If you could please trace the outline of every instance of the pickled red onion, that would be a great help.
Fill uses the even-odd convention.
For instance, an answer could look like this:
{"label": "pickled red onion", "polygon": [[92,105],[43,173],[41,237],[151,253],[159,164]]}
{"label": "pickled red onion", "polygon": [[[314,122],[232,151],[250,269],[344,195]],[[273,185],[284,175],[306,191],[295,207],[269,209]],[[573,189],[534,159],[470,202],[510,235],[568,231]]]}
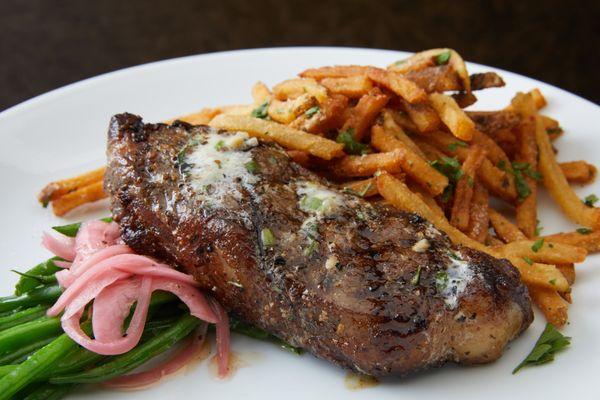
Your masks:
{"label": "pickled red onion", "polygon": [[42,239],[42,245],[51,252],[57,256],[69,261],[74,260],[76,255],[75,246],[75,239],[65,236],[54,236],[44,232]]}

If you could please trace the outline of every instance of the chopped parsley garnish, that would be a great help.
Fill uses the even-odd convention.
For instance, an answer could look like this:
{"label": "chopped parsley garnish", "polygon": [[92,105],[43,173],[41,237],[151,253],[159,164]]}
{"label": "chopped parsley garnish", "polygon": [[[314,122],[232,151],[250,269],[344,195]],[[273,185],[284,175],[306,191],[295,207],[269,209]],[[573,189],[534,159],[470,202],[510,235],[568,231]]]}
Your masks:
{"label": "chopped parsley garnish", "polygon": [[277,158],[272,155],[268,158],[269,161],[272,165],[276,165],[277,163]]}
{"label": "chopped parsley garnish", "polygon": [[523,162],[513,162],[512,165],[514,170],[517,171],[521,171],[527,175],[528,176],[538,181],[542,179],[542,175],[538,171],[534,171],[529,163]]}
{"label": "chopped parsley garnish", "polygon": [[563,131],[564,130],[560,127],[556,127],[558,128],[547,128],[546,130],[547,134],[552,136],[553,135],[557,135],[562,133]]}
{"label": "chopped parsley garnish", "polygon": [[420,280],[421,270],[422,269],[421,265],[419,265],[414,275],[411,279],[410,283],[413,285],[418,285]]}
{"label": "chopped parsley garnish", "polygon": [[348,128],[348,129],[340,131],[335,141],[344,145],[344,150],[350,154],[365,154],[368,148],[367,145],[359,142],[354,139],[354,128]]}
{"label": "chopped parsley garnish", "polygon": [[436,274],[435,278],[436,288],[438,292],[441,292],[445,290],[448,285],[449,281],[449,277],[446,271],[438,271]]}
{"label": "chopped parsley garnish", "polygon": [[256,108],[252,110],[251,115],[253,117],[263,119],[267,118],[268,114],[268,111],[269,101],[265,101]]}
{"label": "chopped parsley garnish", "polygon": [[448,251],[447,255],[451,258],[458,261],[462,261],[462,259],[455,253],[451,251]]}
{"label": "chopped parsley garnish", "polygon": [[548,323],[540,337],[532,350],[524,360],[513,370],[513,375],[525,366],[532,366],[541,365],[553,361],[556,353],[571,345],[571,338],[565,336],[558,331],[552,324]]}
{"label": "chopped parsley garnish", "polygon": [[535,236],[539,236],[540,235],[543,228],[540,224],[540,222],[538,219],[537,222],[536,227],[534,233]]}
{"label": "chopped parsley garnish", "polygon": [[253,160],[244,164],[244,166],[248,172],[253,173],[253,174],[257,172],[258,172],[258,164]]}
{"label": "chopped parsley garnish", "polygon": [[438,65],[442,65],[447,64],[450,59],[451,55],[451,51],[449,50],[444,52],[443,52],[436,56],[435,59],[435,63]]}
{"label": "chopped parsley garnish", "polygon": [[592,229],[586,228],[579,228],[575,231],[581,234],[586,235],[592,233]]}
{"label": "chopped parsley garnish", "polygon": [[543,238],[535,241],[531,248],[534,252],[537,252],[542,248],[544,243],[544,239]]}
{"label": "chopped parsley garnish", "polygon": [[198,137],[194,137],[188,141],[183,147],[177,155],[177,163],[181,172],[183,172],[189,168],[190,166],[189,164],[185,163],[185,156],[189,148],[196,146],[201,142],[198,138]]}
{"label": "chopped parsley garnish", "polygon": [[368,191],[372,188],[373,184],[370,180],[366,186],[365,184],[365,186],[361,191],[357,193],[360,197],[364,197]]}
{"label": "chopped parsley garnish", "polygon": [[305,115],[310,118],[311,117],[316,114],[320,111],[320,107],[319,106],[315,106],[310,108],[305,112]]}
{"label": "chopped parsley garnish", "polygon": [[406,61],[404,58],[403,60],[399,60],[394,62],[394,65],[400,65],[406,62]]}
{"label": "chopped parsley garnish", "polygon": [[276,243],[276,239],[272,231],[268,228],[263,228],[261,231],[261,241],[264,247],[270,248],[274,247]]}
{"label": "chopped parsley garnish", "polygon": [[431,162],[431,166],[433,167],[448,178],[449,182],[448,186],[444,190],[441,196],[441,200],[446,203],[451,197],[454,192],[456,184],[463,174],[460,163],[456,157],[450,157],[442,156],[442,158]]}
{"label": "chopped parsley garnish", "polygon": [[304,196],[303,196],[300,202],[300,205],[302,209],[307,209],[311,210],[316,211],[320,210],[323,205],[323,200],[320,199],[316,197]]}
{"label": "chopped parsley garnish", "polygon": [[584,204],[590,207],[593,207],[596,202],[598,201],[598,197],[594,194],[590,194],[584,198]]}
{"label": "chopped parsley garnish", "polygon": [[556,283],[556,278],[554,278],[548,281],[551,285],[555,285]]}
{"label": "chopped parsley garnish", "polygon": [[474,180],[472,176],[468,175],[467,176],[467,182],[469,187],[473,187],[474,185]]}
{"label": "chopped parsley garnish", "polygon": [[462,147],[464,148],[468,147],[468,144],[462,141],[456,141],[452,143],[451,142],[448,146],[448,149],[451,151],[456,151],[458,147]]}
{"label": "chopped parsley garnish", "polygon": [[533,261],[528,257],[524,256],[523,259],[527,264],[532,265],[533,265]]}
{"label": "chopped parsley garnish", "polygon": [[225,144],[223,140],[219,140],[215,145],[215,150],[219,151],[223,148]]}
{"label": "chopped parsley garnish", "polygon": [[314,239],[311,238],[309,244],[309,245],[304,251],[304,255],[308,257],[312,256],[313,254],[316,250],[318,246],[318,241]]}

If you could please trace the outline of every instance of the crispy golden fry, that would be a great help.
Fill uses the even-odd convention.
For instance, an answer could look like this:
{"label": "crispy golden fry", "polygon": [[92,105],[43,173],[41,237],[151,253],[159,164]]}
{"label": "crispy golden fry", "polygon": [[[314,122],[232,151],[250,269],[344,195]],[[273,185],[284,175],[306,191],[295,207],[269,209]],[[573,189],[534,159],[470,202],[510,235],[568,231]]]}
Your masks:
{"label": "crispy golden fry", "polygon": [[80,188],[99,182],[102,182],[106,168],[105,166],[97,169],[74,177],[52,182],[45,186],[38,195],[38,200],[45,205],[49,202],[57,199]]}
{"label": "crispy golden fry", "polygon": [[396,122],[394,118],[394,112],[389,109],[382,109],[381,115],[383,118],[383,127],[386,131],[390,133],[397,139],[401,141],[414,152],[421,156],[424,160],[427,158],[423,152],[415,142],[407,135],[402,127],[398,124]]}
{"label": "crispy golden fry", "polygon": [[423,158],[403,142],[388,132],[380,125],[373,125],[371,136],[371,145],[382,152],[389,152],[400,149],[403,153],[402,164],[402,170],[414,180],[420,184],[433,195],[440,195],[448,184],[448,178],[434,168]]}
{"label": "crispy golden fry", "polygon": [[[584,261],[588,251],[584,248],[556,242],[551,242],[527,240],[518,240],[504,245],[496,249],[498,253],[509,258],[514,257],[527,258],[535,262],[552,264],[565,263],[576,263]],[[542,243],[541,247],[538,243]]]}
{"label": "crispy golden fry", "polygon": [[178,120],[194,125],[205,125],[209,123],[214,117],[223,111],[219,108],[204,108],[198,112],[182,116],[176,118],[171,120],[167,120],[166,123],[171,123]]}
{"label": "crispy golden fry", "polygon": [[573,263],[569,263],[567,264],[557,264],[556,267],[561,273],[565,278],[571,287],[574,283],[576,278],[576,274],[574,265]]}
{"label": "crispy golden fry", "polygon": [[473,195],[471,202],[469,221],[469,226],[467,232],[468,236],[481,243],[485,243],[489,229],[489,215],[488,211],[489,205],[489,196],[487,190],[478,180],[475,183]]}
{"label": "crispy golden fry", "polygon": [[333,162],[330,167],[330,170],[333,175],[340,177],[360,177],[371,176],[380,171],[386,171],[392,173],[397,173],[401,171],[401,167],[404,157],[404,151],[396,150],[391,152],[369,154],[360,156],[345,156]]}
{"label": "crispy golden fry", "polygon": [[310,115],[304,114],[300,116],[290,124],[291,127],[312,133],[319,134],[324,134],[330,130],[337,130],[343,125],[345,118],[345,114],[344,113],[348,105],[348,98],[344,96],[333,94],[322,102],[317,112]]}
{"label": "crispy golden fry", "polygon": [[401,100],[403,106],[410,119],[417,129],[416,130],[423,133],[434,131],[440,128],[442,123],[435,109],[433,109],[430,105],[425,103],[411,104],[407,101]]}
{"label": "crispy golden fry", "polygon": [[534,237],[537,223],[537,180],[531,176],[537,173],[537,165],[538,153],[535,132],[536,130],[535,121],[529,117],[523,121],[517,130],[518,144],[518,149],[515,161],[523,165],[529,165],[525,170],[515,171],[516,174],[520,174],[526,183],[530,192],[528,196],[517,202],[516,209],[516,217],[517,225],[522,232],[529,238]]}
{"label": "crispy golden fry", "polygon": [[563,232],[545,236],[542,238],[551,243],[560,243],[585,248],[588,252],[593,253],[600,251],[600,231],[590,231],[585,228],[578,231],[570,232]]}
{"label": "crispy golden fry", "polygon": [[545,129],[551,141],[554,141],[563,135],[564,132],[560,126],[559,122],[547,116],[539,114],[541,119],[542,119]]}
{"label": "crispy golden fry", "polygon": [[414,141],[424,153],[426,158],[430,161],[438,160],[447,155],[438,149],[438,148],[424,141],[419,138],[415,138]]}
{"label": "crispy golden fry", "polygon": [[299,116],[303,114],[308,110],[318,105],[316,98],[308,94],[305,94],[298,97],[284,101],[273,99],[270,102],[268,108],[268,114],[271,119],[282,124],[288,124],[293,121]]}
{"label": "crispy golden fry", "polygon": [[317,157],[327,160],[344,155],[343,145],[322,137],[304,132],[275,122],[260,119],[249,116],[227,115],[220,115],[211,120],[211,126],[222,129],[246,131],[252,136],[258,137],[265,140],[272,140],[289,149],[302,150],[307,152]]}
{"label": "crispy golden fry", "polygon": [[368,77],[376,83],[388,89],[407,101],[412,104],[417,103],[421,103],[427,100],[427,93],[415,83],[402,75],[394,72],[372,67],[368,71]]}
{"label": "crispy golden fry", "polygon": [[506,243],[514,242],[515,241],[526,240],[527,238],[524,233],[520,231],[518,227],[511,222],[500,213],[494,209],[490,208],[489,213],[490,222],[494,230],[498,236],[500,238]]}
{"label": "crispy golden fry", "polygon": [[258,106],[271,99],[272,97],[272,93],[268,88],[263,82],[259,81],[252,88],[251,92],[255,107]]}
{"label": "crispy golden fry", "polygon": [[[543,182],[553,198],[560,206],[568,218],[576,223],[587,227],[600,228],[600,209],[586,206],[576,194],[568,183],[563,172],[557,162],[550,141],[546,132],[543,128],[543,125],[540,120],[536,125],[536,136],[539,152],[539,169],[543,177]],[[538,121],[541,118],[537,116]]]}
{"label": "crispy golden fry", "polygon": [[461,244],[487,253],[494,254],[491,250],[482,244],[470,238],[452,226],[445,218],[434,211],[416,194],[409,189],[404,183],[387,173],[383,172],[377,178],[377,186],[380,194],[392,205],[402,210],[416,213],[433,224],[439,229],[447,234],[454,243]]}
{"label": "crispy golden fry", "polygon": [[476,103],[477,102],[477,98],[471,91],[470,93],[464,92],[459,92],[451,95],[461,109],[467,108],[468,107]]}
{"label": "crispy golden fry", "polygon": [[389,100],[389,96],[382,93],[378,88],[374,88],[366,95],[360,98],[356,106],[352,110],[349,117],[343,125],[343,130],[353,129],[355,141],[361,141],[370,126],[383,108]]}
{"label": "crispy golden fry", "polygon": [[488,246],[498,246],[503,244],[503,243],[498,237],[491,235],[490,236],[489,232],[485,240],[485,244]]}
{"label": "crispy golden fry", "polygon": [[379,194],[377,187],[375,178],[368,178],[363,180],[348,182],[343,185],[343,189],[359,194],[362,197],[370,197],[375,196]]}
{"label": "crispy golden fry", "polygon": [[361,75],[356,75],[354,76],[331,78],[325,78],[320,81],[320,84],[326,88],[330,93],[343,95],[352,98],[359,98],[368,93],[373,87],[372,81],[365,76]]}
{"label": "crispy golden fry", "polygon": [[529,286],[539,287],[554,290],[567,291],[569,288],[568,282],[559,270],[554,265],[539,263],[528,263],[521,258],[512,256],[508,257],[504,256],[506,258],[518,269],[521,275],[521,280]]}
{"label": "crispy golden fry", "polygon": [[308,78],[297,78],[286,80],[278,84],[273,87],[273,94],[277,100],[283,100],[294,99],[304,95],[308,95],[316,98],[318,102],[324,101],[327,96],[327,89],[323,86],[319,84],[316,80]]}
{"label": "crispy golden fry", "polygon": [[363,66],[350,65],[348,66],[327,66],[318,68],[314,68],[308,69],[300,73],[299,76],[306,78],[312,78],[318,81],[325,78],[334,78],[347,77],[361,75],[366,76],[369,67]]}
{"label": "crispy golden fry", "polygon": [[108,196],[103,189],[103,181],[97,181],[86,186],[82,186],[77,189],[62,196],[56,199],[52,200],[52,205],[53,213],[57,216],[64,216],[66,213],[83,204],[99,200]]}
{"label": "crispy golden fry", "polygon": [[462,175],[456,185],[450,220],[451,224],[463,232],[467,230],[469,226],[470,209],[475,179],[479,168],[485,157],[485,151],[481,146],[475,145],[470,147],[468,154],[462,166]]}
{"label": "crispy golden fry", "polygon": [[419,196],[424,203],[434,212],[443,219],[447,221],[444,211],[442,209],[433,197],[420,186],[419,185],[411,184],[411,182],[406,182],[409,189]]}
{"label": "crispy golden fry", "polygon": [[436,111],[441,119],[453,135],[462,140],[468,141],[472,140],[475,129],[475,124],[458,105],[452,97],[437,93],[431,93],[429,96],[430,102],[432,106]]}
{"label": "crispy golden fry", "polygon": [[584,161],[572,161],[570,162],[565,162],[559,163],[559,167],[560,167],[568,182],[572,183],[585,184],[592,182],[595,178],[597,171],[595,166]]}
{"label": "crispy golden fry", "polygon": [[486,134],[479,131],[476,128],[473,132],[473,137],[471,141],[472,144],[477,144],[481,146],[485,149],[487,154],[487,158],[495,165],[503,163],[506,165],[510,165],[509,158],[499,145],[490,137]]}
{"label": "crispy golden fry", "polygon": [[568,321],[568,305],[555,290],[539,288],[531,286],[529,288],[529,292],[532,299],[538,306],[545,316],[547,321],[556,327],[560,328]]}
{"label": "crispy golden fry", "polygon": [[531,96],[535,106],[537,110],[539,110],[543,108],[547,105],[547,102],[545,98],[541,92],[538,88],[534,88],[534,89],[529,92],[528,92]]}
{"label": "crispy golden fry", "polygon": [[[404,130],[413,133],[419,132],[419,130],[415,124],[411,119],[408,114],[399,110],[391,109],[386,109],[392,117],[397,125],[398,125]],[[435,115],[435,111],[434,112]]]}

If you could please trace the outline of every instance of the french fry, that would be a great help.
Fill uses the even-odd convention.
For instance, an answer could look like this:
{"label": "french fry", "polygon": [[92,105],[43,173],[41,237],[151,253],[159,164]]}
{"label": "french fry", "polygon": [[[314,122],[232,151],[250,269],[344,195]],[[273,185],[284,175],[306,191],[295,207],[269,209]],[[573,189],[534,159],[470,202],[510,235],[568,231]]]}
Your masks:
{"label": "french fry", "polygon": [[477,102],[477,98],[472,92],[466,93],[468,92],[459,92],[451,95],[461,109],[467,108],[468,107],[476,103]]}
{"label": "french fry", "polygon": [[287,150],[286,152],[289,157],[295,162],[305,167],[308,167],[310,163],[310,157],[309,153],[306,152],[301,150]]}
{"label": "french fry", "polygon": [[535,262],[551,264],[568,263],[576,263],[584,261],[588,252],[583,248],[556,242],[543,242],[542,247],[536,248],[536,241],[528,240],[520,240],[508,243],[496,249],[498,253],[508,258],[514,257],[527,258]]}
{"label": "french fry", "polygon": [[529,287],[533,286],[553,290],[567,291],[569,288],[568,282],[559,270],[554,265],[539,263],[535,263],[529,264],[521,258],[512,256],[508,257],[505,256],[519,271],[521,275],[521,279]]}
{"label": "french fry", "polygon": [[470,148],[467,156],[462,166],[462,175],[456,185],[452,209],[451,214],[450,223],[461,231],[466,231],[469,225],[470,209],[474,184],[477,172],[485,156],[485,150],[477,144]]}
{"label": "french fry", "polygon": [[529,288],[529,293],[532,299],[538,306],[545,316],[547,321],[556,327],[560,328],[568,321],[568,305],[555,290],[538,288],[533,286]]}
{"label": "french fry", "polygon": [[327,96],[327,89],[323,86],[319,84],[316,80],[308,78],[297,78],[286,80],[278,84],[273,87],[273,94],[277,100],[283,100],[294,99],[304,95],[308,95],[314,97],[320,102],[324,101]]}
{"label": "french fry", "polygon": [[585,184],[589,183],[594,180],[597,172],[597,170],[595,166],[584,161],[573,161],[569,162],[563,162],[558,164],[568,182],[571,183]]}
{"label": "french fry", "polygon": [[429,97],[431,105],[438,114],[440,118],[448,128],[453,135],[462,140],[469,141],[473,138],[475,127],[474,123],[457,104],[453,98],[439,93],[430,93]]}
{"label": "french fry", "polygon": [[64,216],[66,213],[83,204],[99,200],[108,196],[103,189],[103,181],[97,181],[85,186],[81,186],[74,191],[67,193],[56,199],[52,200],[52,207],[53,213],[57,216]]}
{"label": "french fry", "polygon": [[400,172],[402,163],[405,156],[403,151],[396,150],[391,152],[369,154],[360,156],[345,156],[333,162],[330,167],[330,171],[336,176],[341,177],[360,177],[371,176],[380,171],[386,171],[392,173],[396,173]]}
{"label": "french fry", "polygon": [[347,66],[327,66],[318,68],[314,68],[308,69],[300,73],[299,76],[305,78],[312,78],[318,81],[325,78],[334,78],[347,77],[361,75],[366,76],[369,67],[352,65]]}
{"label": "french fry", "polygon": [[489,198],[487,190],[478,180],[475,183],[473,195],[471,203],[469,221],[469,226],[467,232],[468,236],[484,244],[488,234],[489,228],[489,216],[488,212],[489,204]]}
{"label": "french fry", "polygon": [[481,73],[471,74],[469,77],[471,85],[471,90],[480,90],[488,88],[499,87],[505,86],[505,82],[503,80],[499,75],[494,72],[487,72]]}
{"label": "french fry", "polygon": [[425,102],[427,99],[427,93],[415,83],[402,75],[394,72],[376,68],[369,68],[367,76],[376,83],[388,89],[407,101],[407,102],[412,104]]}
{"label": "french fry", "polygon": [[436,111],[428,104],[424,103],[412,104],[402,99],[401,102],[412,123],[416,126],[418,132],[424,133],[434,131],[441,127],[441,121]]}
{"label": "french fry", "polygon": [[536,123],[536,136],[539,152],[539,169],[543,177],[543,182],[553,199],[557,202],[564,212],[566,216],[576,223],[587,227],[600,228],[600,209],[586,206],[576,194],[568,183],[563,172],[556,160],[548,135],[544,129],[539,116],[537,116],[538,123]]}
{"label": "french fry", "polygon": [[583,228],[583,230],[571,232],[564,232],[545,236],[542,238],[551,243],[560,243],[584,248],[591,253],[600,252],[600,231],[589,231]]}
{"label": "french fry", "polygon": [[357,181],[349,182],[343,184],[343,189],[359,194],[362,197],[370,197],[375,196],[379,194],[377,187],[375,178],[369,178]]}
{"label": "french fry", "polygon": [[419,147],[405,132],[403,128],[398,124],[394,118],[394,112],[389,109],[383,109],[381,113],[383,120],[383,127],[386,131],[390,133],[397,139],[401,141],[414,152],[421,156],[424,160],[426,157],[422,150]]}
{"label": "french fry", "polygon": [[[413,133],[419,132],[419,130],[415,124],[411,119],[408,114],[399,110],[393,109],[386,109],[392,117],[397,125],[398,125],[404,130]],[[432,110],[434,114],[436,112]]]}
{"label": "french fry", "polygon": [[569,263],[567,264],[557,264],[556,267],[561,273],[565,278],[571,287],[574,283],[576,278],[576,274],[574,265],[573,263]]}
{"label": "french fry", "polygon": [[498,236],[500,238],[506,243],[514,242],[515,241],[526,240],[527,238],[523,232],[519,230],[519,228],[511,222],[500,213],[492,208],[491,207],[488,211],[491,225]]}
{"label": "french fry", "polygon": [[318,104],[316,98],[308,94],[304,94],[298,97],[284,101],[281,101],[277,99],[272,99],[269,104],[268,109],[268,114],[271,119],[282,124],[288,124],[307,111]]}
{"label": "french fry", "polygon": [[418,138],[415,138],[414,141],[424,153],[427,159],[430,161],[438,160],[447,155],[436,147]]}
{"label": "french fry", "polygon": [[271,99],[272,95],[271,91],[268,88],[263,82],[259,81],[254,84],[252,88],[251,93],[255,106],[258,106]]}
{"label": "french fry", "polygon": [[445,64],[428,67],[418,70],[412,71],[408,71],[404,76],[413,82],[428,93],[436,92],[455,91],[461,91],[463,85],[460,78],[450,65]]}
{"label": "french fry", "polygon": [[448,178],[434,168],[423,158],[403,142],[388,132],[380,125],[373,125],[371,136],[371,145],[382,152],[389,152],[400,149],[403,153],[402,164],[402,170],[414,180],[420,184],[432,194],[437,195],[441,194],[448,184]]}
{"label": "french fry", "polygon": [[537,173],[537,163],[538,153],[535,133],[536,129],[535,123],[535,119],[531,120],[532,117],[526,117],[518,130],[518,149],[515,162],[528,166],[525,171],[514,171],[523,179],[530,191],[529,195],[523,199],[519,199],[516,206],[516,217],[517,225],[522,232],[529,238],[534,237],[537,223],[537,180],[530,175]]}
{"label": "french fry", "polygon": [[503,244],[503,243],[498,237],[488,234],[486,238],[485,243],[488,246],[498,246]]}
{"label": "french fry", "polygon": [[379,193],[392,205],[402,210],[412,212],[417,214],[429,221],[439,229],[447,234],[452,242],[470,247],[490,254],[494,254],[491,250],[482,244],[470,238],[452,226],[445,218],[434,211],[416,194],[409,189],[404,183],[387,173],[383,172],[377,178],[377,185]]}
{"label": "french fry", "polygon": [[325,78],[320,81],[320,84],[326,88],[330,93],[343,95],[352,98],[359,98],[368,93],[373,87],[372,81],[365,76],[359,75],[354,76],[331,78]]}
{"label": "french fry", "polygon": [[563,135],[564,132],[560,126],[559,122],[547,116],[539,114],[543,122],[544,127],[551,141],[554,141]]}
{"label": "french fry", "polygon": [[70,178],[52,182],[45,186],[38,195],[38,200],[45,205],[49,202],[57,199],[80,188],[102,181],[105,173],[106,167],[102,167],[92,171]]}
{"label": "french fry", "polygon": [[317,112],[311,115],[306,115],[306,113],[295,119],[289,126],[293,128],[317,134],[324,134],[330,130],[337,130],[344,124],[344,112],[347,108],[348,104],[348,98],[344,96],[333,94],[326,99],[321,103]]}
{"label": "french fry", "polygon": [[356,106],[352,109],[349,117],[344,124],[342,130],[354,129],[354,139],[359,141],[363,138],[369,127],[389,100],[389,96],[382,93],[378,88],[375,88],[366,95],[360,98]]}
{"label": "french fry", "polygon": [[245,131],[252,136],[267,140],[272,140],[289,149],[302,150],[307,152],[317,157],[329,160],[343,155],[343,145],[322,137],[308,133],[274,122],[260,119],[249,116],[227,115],[219,115],[211,121],[211,126],[222,129]]}
{"label": "french fry", "polygon": [[547,105],[547,101],[541,92],[538,88],[535,88],[528,92],[531,96],[535,106],[537,110],[539,110],[543,108]]}

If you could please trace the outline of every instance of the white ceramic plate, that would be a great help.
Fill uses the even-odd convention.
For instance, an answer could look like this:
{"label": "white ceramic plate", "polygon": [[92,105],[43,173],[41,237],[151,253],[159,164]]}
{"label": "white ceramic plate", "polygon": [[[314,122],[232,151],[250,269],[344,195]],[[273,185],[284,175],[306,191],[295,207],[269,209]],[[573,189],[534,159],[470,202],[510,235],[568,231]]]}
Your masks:
{"label": "white ceramic plate", "polygon": [[[35,195],[44,184],[54,179],[73,175],[103,164],[107,123],[113,114],[126,111],[142,115],[146,121],[159,121],[210,106],[250,102],[251,85],[260,79],[270,86],[309,67],[337,64],[370,64],[384,66],[408,55],[402,52],[344,48],[284,48],[226,52],[170,60],[122,70],[74,84],[27,101],[0,114],[0,186],[2,190],[0,213],[1,226],[0,237],[0,293],[9,295],[17,278],[9,269],[24,269],[49,256],[39,245],[41,232],[53,225],[107,214],[105,202],[78,212],[67,220],[55,218],[36,202]],[[367,398],[372,399],[529,399],[600,398],[600,386],[596,381],[600,365],[600,272],[594,265],[600,258],[592,255],[586,263],[579,265],[570,313],[570,323],[563,331],[574,339],[572,347],[559,355],[553,364],[525,369],[514,377],[510,372],[528,353],[544,326],[544,319],[538,313],[532,326],[506,349],[504,356],[493,364],[475,367],[448,366],[402,380],[382,383],[374,387],[352,391],[346,387],[344,371],[306,354],[300,357],[285,352],[273,345],[235,336],[233,347],[245,364],[226,382],[216,380],[205,362],[148,390],[127,393],[95,389],[75,394],[73,398],[104,399],[226,398],[261,399]],[[477,109],[497,109],[505,106],[516,91],[526,91],[538,86],[547,97],[550,105],[543,111],[560,121],[566,133],[558,142],[560,160],[586,160],[600,164],[600,108],[585,100],[549,85],[511,73],[499,71],[507,83],[505,88],[488,90],[478,93]],[[543,193],[540,218],[546,233],[573,228]],[[597,183],[576,190],[582,196],[600,189]],[[470,73],[493,69],[469,64]]]}

